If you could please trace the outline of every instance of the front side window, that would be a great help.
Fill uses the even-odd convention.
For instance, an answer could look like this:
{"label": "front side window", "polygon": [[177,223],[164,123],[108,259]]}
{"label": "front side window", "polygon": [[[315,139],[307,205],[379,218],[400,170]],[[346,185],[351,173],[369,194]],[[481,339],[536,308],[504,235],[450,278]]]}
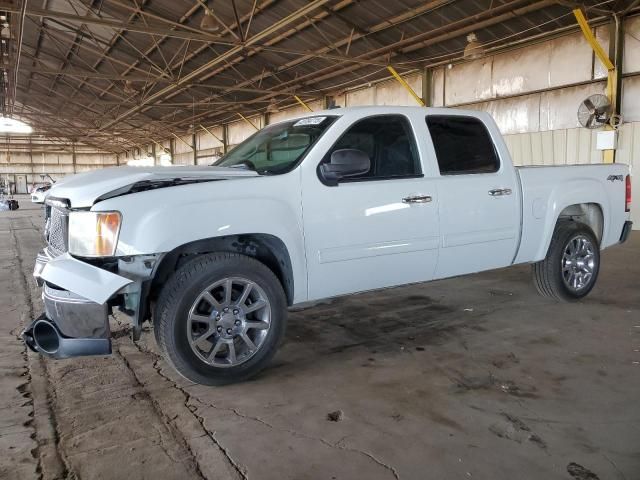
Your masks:
{"label": "front side window", "polygon": [[473,117],[437,115],[431,115],[426,118],[427,124],[434,147],[441,175],[491,173],[496,172],[500,169],[500,162],[496,152],[494,144],[484,123]]}
{"label": "front side window", "polygon": [[383,115],[367,118],[359,121],[352,125],[333,146],[324,158],[323,163],[330,162],[332,152],[343,149],[353,149],[360,150],[367,154],[371,162],[371,167],[368,172],[348,179],[348,181],[357,180],[371,180],[389,178],[417,176],[421,174],[420,162],[413,133],[408,120],[402,115]]}
{"label": "front side window", "polygon": [[280,123],[266,127],[247,139],[217,161],[213,165],[223,167],[235,167],[253,170],[262,175],[269,175],[286,173],[295,167],[311,147],[326,131],[336,118],[335,116],[316,116]]}

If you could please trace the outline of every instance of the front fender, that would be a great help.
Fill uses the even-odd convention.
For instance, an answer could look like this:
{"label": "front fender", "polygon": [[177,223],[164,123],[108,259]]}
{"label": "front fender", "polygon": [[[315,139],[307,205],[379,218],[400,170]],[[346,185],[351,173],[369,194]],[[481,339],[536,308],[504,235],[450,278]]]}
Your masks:
{"label": "front fender", "polygon": [[122,213],[122,223],[116,255],[122,256],[163,253],[194,241],[239,234],[267,234],[279,238],[288,249],[296,287],[294,303],[306,300],[307,284],[302,227],[302,218],[298,170],[279,176],[228,180],[179,186],[137,193],[114,198],[96,204],[92,210],[116,210]]}

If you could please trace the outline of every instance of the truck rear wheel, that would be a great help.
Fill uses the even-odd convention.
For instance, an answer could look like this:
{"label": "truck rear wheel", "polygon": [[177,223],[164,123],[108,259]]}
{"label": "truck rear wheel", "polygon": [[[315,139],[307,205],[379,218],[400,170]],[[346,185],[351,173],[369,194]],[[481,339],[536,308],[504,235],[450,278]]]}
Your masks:
{"label": "truck rear wheel", "polygon": [[255,259],[235,253],[215,253],[199,256],[180,267],[165,285],[160,295],[154,317],[154,328],[159,345],[169,363],[184,377],[196,383],[211,385],[221,385],[243,381],[253,376],[265,367],[276,351],[284,335],[287,318],[287,307],[286,298],[280,282],[270,269]]}
{"label": "truck rear wheel", "polygon": [[569,221],[563,221],[558,224],[553,235],[547,255],[545,259],[532,265],[535,286],[541,295],[565,301],[573,301],[581,299],[591,291],[596,282],[600,264],[600,248],[598,240],[589,226],[581,223]]}

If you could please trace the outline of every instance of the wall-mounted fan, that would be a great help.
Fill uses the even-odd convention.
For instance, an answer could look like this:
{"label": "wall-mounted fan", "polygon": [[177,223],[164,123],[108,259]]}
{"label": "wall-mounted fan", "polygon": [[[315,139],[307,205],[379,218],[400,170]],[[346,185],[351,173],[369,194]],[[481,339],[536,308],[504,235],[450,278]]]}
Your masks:
{"label": "wall-mounted fan", "polygon": [[607,96],[600,94],[594,94],[585,99],[580,105],[577,113],[578,121],[582,127],[593,129],[598,128],[608,123],[611,118],[613,111],[612,106]]}

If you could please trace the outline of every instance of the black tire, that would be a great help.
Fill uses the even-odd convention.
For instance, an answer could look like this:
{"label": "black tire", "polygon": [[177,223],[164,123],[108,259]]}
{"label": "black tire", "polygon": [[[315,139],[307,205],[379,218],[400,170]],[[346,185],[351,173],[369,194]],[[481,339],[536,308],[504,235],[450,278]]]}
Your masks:
{"label": "black tire", "polygon": [[[208,385],[223,385],[244,381],[255,375],[263,369],[274,355],[284,336],[287,319],[287,301],[280,281],[268,267],[251,257],[234,253],[212,253],[196,257],[179,268],[164,286],[159,297],[154,314],[154,332],[159,346],[168,362],[185,378],[196,383]],[[262,344],[250,358],[239,365],[220,367],[208,364],[196,355],[189,342],[187,325],[189,312],[191,307],[203,290],[216,281],[235,276],[241,276],[258,285],[267,296],[271,310],[271,323]]]}
{"label": "black tire", "polygon": [[[589,226],[578,222],[570,221],[562,221],[556,226],[546,258],[532,266],[535,287],[541,295],[563,301],[576,301],[586,296],[593,288],[597,280],[600,263],[600,246],[597,238]],[[586,237],[593,246],[593,261],[592,274],[588,282],[582,287],[578,289],[571,288],[563,276],[563,256],[573,239],[580,236]]]}

